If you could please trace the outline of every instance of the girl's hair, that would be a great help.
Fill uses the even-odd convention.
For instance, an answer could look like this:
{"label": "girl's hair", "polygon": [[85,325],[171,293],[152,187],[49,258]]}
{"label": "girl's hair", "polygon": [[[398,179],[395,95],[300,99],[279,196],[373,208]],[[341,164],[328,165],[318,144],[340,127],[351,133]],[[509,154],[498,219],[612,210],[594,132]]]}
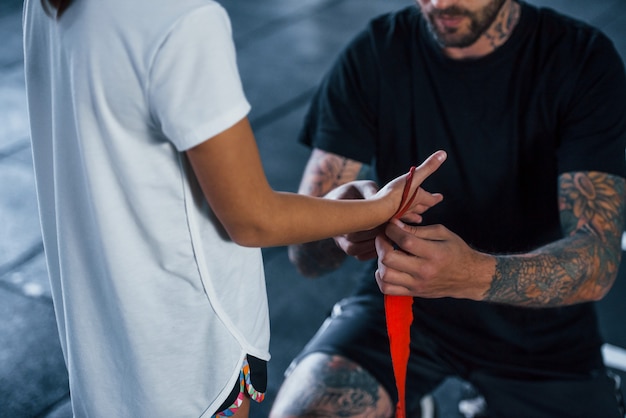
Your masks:
{"label": "girl's hair", "polygon": [[60,18],[64,11],[68,8],[72,1],[73,0],[40,0],[43,7],[47,14],[53,17]]}

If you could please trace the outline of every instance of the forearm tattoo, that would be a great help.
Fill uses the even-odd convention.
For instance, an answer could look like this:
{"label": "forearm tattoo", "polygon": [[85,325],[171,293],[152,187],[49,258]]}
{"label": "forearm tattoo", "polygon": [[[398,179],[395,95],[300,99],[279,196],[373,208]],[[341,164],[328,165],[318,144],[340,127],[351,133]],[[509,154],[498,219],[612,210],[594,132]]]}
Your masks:
{"label": "forearm tattoo", "polygon": [[[358,178],[363,169],[364,165],[355,161],[333,154],[318,151],[313,153],[304,173],[300,188],[298,193],[319,197],[324,196],[330,191],[341,185]],[[337,246],[332,238],[320,241],[290,246],[289,251],[290,258],[303,276],[316,277],[339,268],[346,257],[345,253]]]}
{"label": "forearm tattoo", "polygon": [[305,396],[293,400],[288,415],[293,416],[302,416],[319,418],[367,416],[374,418],[388,416],[391,411],[380,412],[378,403],[380,399],[382,390],[376,380],[367,372],[357,365],[343,361],[338,356],[332,356],[326,363],[322,363],[311,375],[321,377],[311,382],[299,382],[309,389]]}
{"label": "forearm tattoo", "polygon": [[304,174],[299,193],[315,196],[323,196],[333,189],[358,177],[362,164],[337,155],[319,152],[314,154],[308,164]]}
{"label": "forearm tattoo", "polygon": [[559,181],[559,206],[564,238],[528,254],[515,256],[500,256],[496,258],[496,270],[490,288],[485,296],[485,300],[528,306],[546,307],[566,305],[598,299],[608,292],[615,279],[621,258],[621,238],[624,225],[624,178],[597,172],[576,172],[561,175]]}

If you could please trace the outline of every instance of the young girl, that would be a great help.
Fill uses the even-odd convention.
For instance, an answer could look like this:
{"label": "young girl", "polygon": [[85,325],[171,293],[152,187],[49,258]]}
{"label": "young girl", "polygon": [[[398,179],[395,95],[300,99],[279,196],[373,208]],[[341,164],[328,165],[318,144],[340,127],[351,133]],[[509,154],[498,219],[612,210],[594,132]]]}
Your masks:
{"label": "young girl", "polygon": [[[247,118],[249,107],[241,87],[228,16],[214,0],[60,0],[26,0],[24,13],[25,65],[33,151],[42,230],[61,342],[69,373],[73,412],[76,417],[172,417],[247,416],[250,398],[261,401],[265,385],[264,367],[269,357],[269,322],[260,247],[306,242],[377,227],[392,217],[399,207],[407,176],[399,177],[366,200],[336,201],[273,191],[268,184]],[[406,219],[420,221],[420,214],[442,199],[421,189]],[[416,170],[411,191],[440,166],[446,154],[438,152]]]}

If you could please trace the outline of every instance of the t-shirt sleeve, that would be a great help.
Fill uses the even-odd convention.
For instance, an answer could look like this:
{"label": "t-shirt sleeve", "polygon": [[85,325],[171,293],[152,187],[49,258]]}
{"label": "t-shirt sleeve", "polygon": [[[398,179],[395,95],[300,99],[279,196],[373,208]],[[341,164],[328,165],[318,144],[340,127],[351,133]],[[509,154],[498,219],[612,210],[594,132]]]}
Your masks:
{"label": "t-shirt sleeve", "polygon": [[626,77],[623,63],[612,43],[606,36],[598,32],[591,39],[587,47],[586,58],[582,64],[576,83],[572,90],[571,99],[565,112],[562,127],[562,142],[559,148],[559,172],[580,171],[600,171],[626,177]]}
{"label": "t-shirt sleeve", "polygon": [[301,143],[365,163],[370,163],[374,155],[377,131],[377,94],[379,83],[376,73],[377,67],[367,32],[363,32],[353,40],[341,54],[331,68],[314,96],[309,110],[305,118],[303,129],[299,138]]}
{"label": "t-shirt sleeve", "polygon": [[151,70],[148,91],[152,114],[165,135],[179,151],[184,151],[216,135],[232,126],[248,114],[250,106],[244,94],[238,70],[230,21],[225,11],[220,5],[212,4],[198,9],[178,20],[165,39],[156,55]]}

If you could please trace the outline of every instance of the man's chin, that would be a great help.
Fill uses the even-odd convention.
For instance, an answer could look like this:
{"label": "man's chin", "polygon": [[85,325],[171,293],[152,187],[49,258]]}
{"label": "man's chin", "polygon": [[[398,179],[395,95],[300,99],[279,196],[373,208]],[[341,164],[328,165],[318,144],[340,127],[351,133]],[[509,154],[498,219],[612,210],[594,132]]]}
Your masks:
{"label": "man's chin", "polygon": [[474,44],[478,40],[474,37],[466,36],[465,37],[459,36],[449,36],[449,33],[444,36],[434,34],[435,41],[443,48],[466,48]]}

